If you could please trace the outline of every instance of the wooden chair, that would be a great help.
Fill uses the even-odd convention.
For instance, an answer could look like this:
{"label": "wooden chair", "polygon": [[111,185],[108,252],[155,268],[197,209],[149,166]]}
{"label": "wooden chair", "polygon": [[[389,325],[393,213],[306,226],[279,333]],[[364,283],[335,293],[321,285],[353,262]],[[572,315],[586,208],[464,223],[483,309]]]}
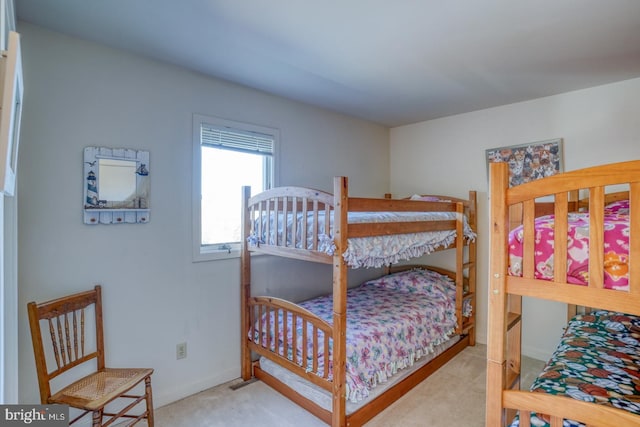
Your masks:
{"label": "wooden chair", "polygon": [[[64,404],[83,412],[70,422],[70,425],[92,412],[92,426],[107,426],[123,418],[131,419],[129,426],[134,425],[145,418],[149,427],[154,426],[151,380],[152,368],[129,368],[117,369],[105,367],[101,289],[99,285],[92,290],[38,304],[34,302],[28,303],[28,312],[38,378],[41,404]],[[81,378],[66,386],[60,386],[58,382],[72,374],[72,368],[83,369]],[[138,415],[128,413],[140,404],[144,399],[146,403],[146,410]],[[144,392],[141,396],[128,394],[130,390],[144,382]],[[54,383],[60,389],[52,395],[52,380],[58,376]],[[41,331],[41,322],[48,325],[48,334]],[[55,369],[48,371],[47,363],[52,366],[55,362]],[[95,322],[95,336],[90,330]],[[93,372],[86,376],[89,368]],[[110,412],[105,412],[108,404]],[[91,363],[85,363],[96,359]]]}

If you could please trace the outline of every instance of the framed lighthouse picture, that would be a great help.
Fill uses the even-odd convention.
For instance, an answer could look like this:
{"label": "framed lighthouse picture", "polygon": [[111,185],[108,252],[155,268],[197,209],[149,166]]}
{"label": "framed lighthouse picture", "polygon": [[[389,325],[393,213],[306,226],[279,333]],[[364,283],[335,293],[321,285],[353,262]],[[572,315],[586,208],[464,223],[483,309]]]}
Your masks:
{"label": "framed lighthouse picture", "polygon": [[145,223],[149,221],[150,205],[150,168],[148,151],[120,148],[96,147],[85,147],[84,152],[83,175],[84,183],[83,206],[85,224],[104,224]]}

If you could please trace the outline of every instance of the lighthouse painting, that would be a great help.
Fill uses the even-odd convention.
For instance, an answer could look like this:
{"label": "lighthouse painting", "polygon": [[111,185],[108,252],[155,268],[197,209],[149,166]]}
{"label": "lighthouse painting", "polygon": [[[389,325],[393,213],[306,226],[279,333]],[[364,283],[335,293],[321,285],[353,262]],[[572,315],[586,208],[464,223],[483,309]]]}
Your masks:
{"label": "lighthouse painting", "polygon": [[98,206],[98,196],[96,184],[96,178],[94,170],[90,170],[87,175],[86,179],[87,181],[86,204],[90,206]]}

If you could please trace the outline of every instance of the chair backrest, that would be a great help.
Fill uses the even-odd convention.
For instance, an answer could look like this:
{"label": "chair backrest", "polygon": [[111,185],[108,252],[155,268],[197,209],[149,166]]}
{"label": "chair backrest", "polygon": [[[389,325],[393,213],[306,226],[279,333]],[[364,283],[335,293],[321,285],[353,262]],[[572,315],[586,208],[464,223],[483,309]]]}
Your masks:
{"label": "chair backrest", "polygon": [[[27,305],[33,346],[40,390],[41,403],[46,404],[51,396],[51,380],[74,367],[94,359],[98,370],[104,369],[104,346],[102,312],[101,287],[97,284],[94,289],[41,303],[31,302]],[[95,331],[95,345],[90,345],[91,349],[84,349],[88,346],[84,339]],[[41,324],[48,325],[48,336],[43,335]],[[92,328],[92,320],[95,320],[95,329]],[[48,364],[54,369],[49,370]]]}

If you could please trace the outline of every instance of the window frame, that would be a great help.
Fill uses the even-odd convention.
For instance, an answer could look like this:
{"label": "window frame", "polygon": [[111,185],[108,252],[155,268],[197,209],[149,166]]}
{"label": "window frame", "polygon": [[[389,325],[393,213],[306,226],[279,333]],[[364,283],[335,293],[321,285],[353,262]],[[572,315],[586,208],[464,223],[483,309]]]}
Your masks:
{"label": "window frame", "polygon": [[[193,262],[197,262],[239,258],[241,249],[240,242],[231,244],[229,248],[215,248],[210,245],[202,245],[202,221],[201,164],[202,159],[201,150],[202,146],[201,137],[201,128],[203,124],[215,127],[225,127],[236,129],[241,132],[255,132],[273,136],[273,148],[271,166],[271,187],[277,186],[278,168],[278,153],[280,134],[279,130],[274,128],[226,119],[218,117],[198,114],[193,114],[192,141],[193,170],[192,183],[192,254]],[[240,206],[238,206],[238,218],[240,218]]]}

